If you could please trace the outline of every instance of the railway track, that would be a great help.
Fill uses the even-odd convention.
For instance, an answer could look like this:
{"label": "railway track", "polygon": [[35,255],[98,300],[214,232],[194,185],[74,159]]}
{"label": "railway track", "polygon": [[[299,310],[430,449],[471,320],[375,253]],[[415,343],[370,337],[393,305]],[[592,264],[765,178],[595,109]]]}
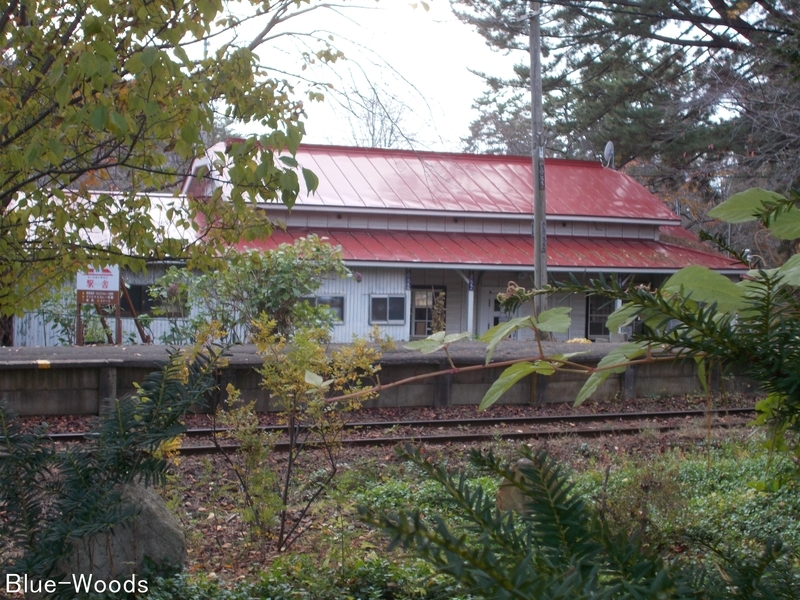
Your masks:
{"label": "railway track", "polygon": [[[350,422],[345,425],[345,430],[351,433],[340,441],[346,447],[393,445],[409,442],[422,442],[430,444],[467,443],[499,439],[515,440],[545,438],[569,435],[580,437],[635,434],[647,430],[662,432],[683,428],[687,419],[712,418],[713,427],[728,427],[742,425],[744,417],[754,414],[754,408],[726,408],[728,409],[645,412],[582,414],[550,416],[504,417],[394,421]],[[178,452],[185,455],[213,453],[219,451],[211,440],[214,432],[211,428],[193,428],[186,431],[186,442]],[[87,439],[87,433],[54,433],[49,436],[53,442],[79,442]],[[263,426],[262,430],[279,434],[287,432],[284,426]],[[274,446],[276,451],[288,450],[288,443],[279,439]],[[233,451],[236,445],[227,443],[222,446]],[[426,433],[434,429],[443,433]],[[225,433],[221,428],[216,433]]]}

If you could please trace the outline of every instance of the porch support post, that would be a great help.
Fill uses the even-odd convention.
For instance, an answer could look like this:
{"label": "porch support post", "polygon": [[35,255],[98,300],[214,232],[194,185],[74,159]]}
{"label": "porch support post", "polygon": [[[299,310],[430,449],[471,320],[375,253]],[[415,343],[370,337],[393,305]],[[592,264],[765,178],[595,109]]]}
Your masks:
{"label": "porch support post", "polygon": [[412,305],[412,294],[411,290],[412,284],[412,270],[407,268],[405,271],[405,290],[406,314],[409,320],[406,327],[405,340],[410,340],[413,327],[413,322],[414,308]]}
{"label": "porch support post", "polygon": [[474,271],[469,271],[466,276],[461,270],[456,270],[456,273],[464,280],[468,287],[467,302],[467,332],[473,337],[475,333],[474,300],[475,293],[474,288],[475,275],[474,277]]}

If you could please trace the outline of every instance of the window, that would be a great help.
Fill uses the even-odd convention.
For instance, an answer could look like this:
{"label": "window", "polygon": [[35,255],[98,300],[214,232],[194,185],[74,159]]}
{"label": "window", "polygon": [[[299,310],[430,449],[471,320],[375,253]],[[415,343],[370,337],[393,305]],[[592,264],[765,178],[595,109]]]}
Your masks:
{"label": "window", "polygon": [[304,297],[300,299],[307,302],[312,306],[326,306],[334,316],[335,320],[340,323],[343,323],[344,319],[344,296],[317,296],[315,297]]}
{"label": "window", "polygon": [[609,331],[606,326],[607,318],[614,310],[614,300],[607,297],[596,295],[587,296],[587,338],[592,339],[609,336]]}
{"label": "window", "polygon": [[121,311],[122,316],[126,316],[152,314],[155,307],[155,303],[148,293],[150,285],[130,284],[127,287],[127,298],[125,293],[121,291],[120,295]]}
{"label": "window", "polygon": [[[444,329],[445,291],[443,287],[429,287],[425,289],[412,289],[412,305],[413,309],[412,316],[411,335],[415,337],[424,337],[434,333],[434,322],[437,318],[441,321],[436,324],[436,329]],[[439,313],[437,316],[437,309]]]}
{"label": "window", "polygon": [[371,303],[370,324],[390,323],[395,323],[400,324],[405,323],[405,296],[371,296]]}
{"label": "window", "polygon": [[[188,315],[188,299],[177,295],[173,296],[168,289],[168,298],[153,299],[150,294],[151,285],[141,284],[126,284],[127,298],[124,291],[120,291],[120,304],[121,316],[128,317],[146,315],[161,317],[183,317]],[[108,314],[114,315],[115,310],[111,309]]]}

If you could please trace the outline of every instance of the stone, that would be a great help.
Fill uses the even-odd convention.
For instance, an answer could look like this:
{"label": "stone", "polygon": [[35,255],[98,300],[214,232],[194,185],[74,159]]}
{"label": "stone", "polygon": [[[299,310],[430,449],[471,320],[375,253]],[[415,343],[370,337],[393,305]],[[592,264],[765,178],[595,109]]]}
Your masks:
{"label": "stone", "polygon": [[112,532],[96,536],[91,540],[82,540],[74,544],[72,552],[59,570],[68,575],[93,575],[95,579],[108,580],[142,574],[145,556],[160,566],[182,566],[186,559],[186,541],[184,532],[178,520],[169,510],[163,500],[154,489],[140,485],[129,485],[124,488],[122,495],[123,504],[136,504],[138,514],[128,526],[116,526]]}
{"label": "stone", "polygon": [[[499,510],[506,511],[512,510],[519,514],[525,514],[527,511],[526,507],[527,497],[510,480],[506,479],[500,484],[496,497],[496,505]],[[519,459],[512,469],[515,479],[521,479],[522,477],[520,470],[523,467],[529,467],[534,464],[528,459]]]}

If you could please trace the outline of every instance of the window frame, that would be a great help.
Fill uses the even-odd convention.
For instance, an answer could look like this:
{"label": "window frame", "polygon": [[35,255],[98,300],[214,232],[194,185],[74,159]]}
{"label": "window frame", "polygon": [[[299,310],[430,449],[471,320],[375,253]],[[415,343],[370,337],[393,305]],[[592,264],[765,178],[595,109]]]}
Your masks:
{"label": "window frame", "polygon": [[157,301],[150,297],[149,291],[153,284],[126,284],[126,291],[120,291],[120,315],[124,318],[132,318],[133,314],[130,303],[126,300],[129,296],[135,308],[137,317],[145,316],[152,317],[157,317],[152,313],[157,307]]}
{"label": "window frame", "polygon": [[[345,303],[346,299],[344,295],[336,295],[331,294],[327,295],[304,296],[299,299],[308,303],[314,307],[321,306],[327,306],[330,311],[334,314],[334,325],[340,325],[344,324],[345,308]],[[330,303],[319,301],[323,298],[328,299],[339,299],[341,302],[341,318],[339,318],[336,310],[332,307]]]}
{"label": "window frame", "polygon": [[[369,321],[369,325],[405,325],[408,318],[408,308],[406,304],[406,294],[370,294]],[[386,299],[386,320],[374,319],[374,300]],[[402,320],[394,319],[390,319],[391,309],[391,300],[402,300],[403,305],[402,310],[403,316]]]}
{"label": "window frame", "polygon": [[[590,340],[605,339],[610,339],[610,331],[607,326],[607,319],[614,310],[614,299],[606,296],[598,295],[587,295],[586,314],[586,330],[585,337]],[[592,325],[600,324],[599,317],[606,317],[602,323],[602,327],[605,333],[597,334],[591,332]],[[595,305],[594,300],[602,299],[606,301]]]}

